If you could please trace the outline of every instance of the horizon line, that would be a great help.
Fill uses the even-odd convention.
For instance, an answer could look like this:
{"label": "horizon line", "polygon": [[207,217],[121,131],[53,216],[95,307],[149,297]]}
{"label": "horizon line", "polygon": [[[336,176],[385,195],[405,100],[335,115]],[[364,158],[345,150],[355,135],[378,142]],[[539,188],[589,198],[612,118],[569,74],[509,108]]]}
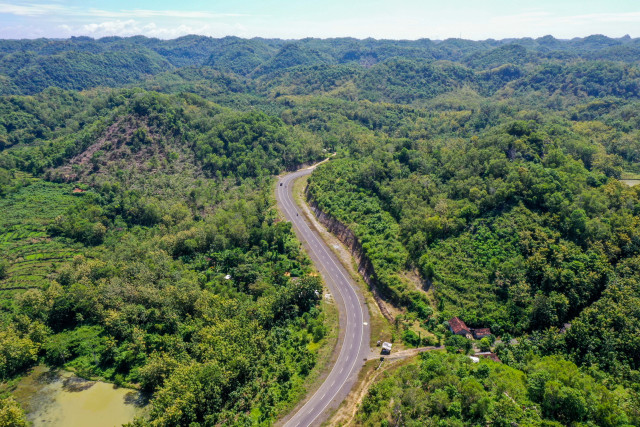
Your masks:
{"label": "horizon line", "polygon": [[0,38],[0,40],[23,41],[45,40],[58,41],[77,39],[90,39],[94,41],[117,38],[119,39],[142,38],[169,41],[193,37],[200,37],[218,40],[229,38],[234,38],[246,40],[252,40],[256,39],[267,40],[300,41],[312,39],[313,40],[326,40],[349,39],[361,41],[369,40],[382,41],[409,41],[413,42],[426,40],[434,42],[444,42],[450,40],[457,40],[477,42],[513,40],[520,40],[529,39],[534,41],[550,37],[556,40],[566,42],[600,36],[613,40],[638,40],[640,37],[632,37],[628,34],[618,37],[609,36],[601,33],[595,33],[584,36],[577,36],[570,38],[558,38],[550,34],[538,37],[526,36],[516,36],[512,37],[476,39],[459,37],[437,38],[422,37],[418,38],[378,38],[370,36],[363,38],[352,36],[320,37],[310,36],[299,38],[268,37],[264,36],[244,37],[231,34],[223,36],[216,37],[204,34],[197,34],[193,33],[171,38],[165,38],[143,35],[145,34],[127,35],[113,35],[98,37],[94,37],[87,35],[72,35],[68,37],[34,37],[12,38]]}

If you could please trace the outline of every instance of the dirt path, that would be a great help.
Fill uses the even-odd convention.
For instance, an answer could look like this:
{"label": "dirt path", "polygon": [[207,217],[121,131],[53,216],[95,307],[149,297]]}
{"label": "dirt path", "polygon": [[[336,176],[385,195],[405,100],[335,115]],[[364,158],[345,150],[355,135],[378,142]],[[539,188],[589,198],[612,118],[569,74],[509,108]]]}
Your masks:
{"label": "dirt path", "polygon": [[362,371],[358,381],[352,392],[333,416],[326,424],[328,426],[338,426],[353,425],[355,416],[360,405],[367,393],[369,389],[378,379],[383,374],[394,370],[409,363],[422,352],[442,350],[445,348],[441,346],[439,347],[424,347],[404,350],[385,356],[382,362],[378,353],[370,355],[369,359]]}

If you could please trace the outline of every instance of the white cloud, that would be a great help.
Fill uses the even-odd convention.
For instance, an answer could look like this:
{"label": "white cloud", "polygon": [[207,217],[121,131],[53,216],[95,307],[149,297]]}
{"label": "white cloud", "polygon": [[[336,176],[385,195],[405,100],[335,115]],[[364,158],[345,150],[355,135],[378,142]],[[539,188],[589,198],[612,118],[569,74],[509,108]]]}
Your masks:
{"label": "white cloud", "polygon": [[[522,30],[528,30],[527,25],[532,28],[539,27],[552,28],[565,30],[569,28],[574,27],[589,25],[595,28],[599,26],[605,26],[618,23],[632,23],[636,22],[640,23],[640,12],[614,13],[600,13],[584,14],[564,16],[555,16],[547,12],[540,11],[514,15],[500,16],[491,19],[491,25],[501,29],[510,28]],[[525,28],[521,27],[525,24]]]}
{"label": "white cloud", "polygon": [[139,9],[112,11],[97,9],[88,9],[90,10],[76,12],[78,15],[100,17],[121,18],[139,18],[162,17],[168,17],[190,19],[211,19],[231,17],[236,17],[249,16],[244,14],[224,13],[216,13],[205,11],[189,11],[167,10],[157,10]]}
{"label": "white cloud", "polygon": [[49,14],[54,13],[58,13],[62,12],[66,9],[57,5],[38,4],[24,5],[17,5],[4,3],[0,3],[0,14],[8,14],[22,16],[40,16]]}
{"label": "white cloud", "polygon": [[56,14],[62,16],[93,17],[133,19],[138,18],[166,17],[186,19],[211,19],[250,16],[245,14],[229,13],[218,13],[207,11],[156,10],[144,9],[133,9],[129,10],[123,9],[114,11],[94,8],[87,9],[83,9],[75,7],[64,7],[60,5],[46,4],[17,5],[5,3],[0,3],[0,14],[6,14],[22,16],[39,16],[51,14]]}
{"label": "white cloud", "polygon": [[596,23],[600,22],[607,23],[621,23],[636,22],[640,23],[640,12],[628,12],[626,13],[600,13],[588,14],[572,16],[559,20],[559,22],[567,21],[574,22]]}
{"label": "white cloud", "polygon": [[56,27],[62,36],[79,35],[89,36],[97,38],[117,35],[120,36],[145,35],[149,37],[154,37],[162,39],[170,39],[191,34],[196,34],[212,36],[223,36],[232,33],[238,33],[240,29],[234,24],[214,24],[203,22],[192,22],[191,24],[165,25],[159,25],[155,22],[150,22],[131,19],[127,20],[111,20],[84,24],[76,26],[65,24]]}
{"label": "white cloud", "polygon": [[[98,7],[94,8],[65,6],[64,1],[46,5],[38,3],[15,5],[4,3],[13,0],[0,0],[0,13],[6,21],[0,27],[0,35],[18,37],[89,35],[95,37],[114,35],[124,36],[141,34],[161,38],[171,38],[189,34],[199,34],[218,37],[227,35],[293,38],[343,36],[416,39],[426,37],[438,39],[457,37],[476,39],[553,35],[560,38],[568,38],[598,33],[614,36],[621,36],[627,33],[634,37],[640,36],[640,11],[621,13],[587,13],[571,15],[562,15],[535,7],[510,15],[495,16],[488,11],[484,11],[449,14],[411,13],[401,9],[384,14],[375,14],[366,17],[352,14],[337,15],[327,20],[306,16],[290,19],[285,16],[268,17],[261,14],[218,13],[204,10],[189,11],[177,10],[126,9],[108,10]],[[25,29],[16,34],[15,27],[22,24]],[[41,3],[46,0],[33,0]]]}
{"label": "white cloud", "polygon": [[135,20],[128,20],[126,21],[116,20],[114,21],[107,21],[99,23],[93,23],[85,24],[79,27],[78,30],[81,34],[88,35],[92,34],[109,35],[117,35],[115,34],[129,35],[141,31],[142,29]]}

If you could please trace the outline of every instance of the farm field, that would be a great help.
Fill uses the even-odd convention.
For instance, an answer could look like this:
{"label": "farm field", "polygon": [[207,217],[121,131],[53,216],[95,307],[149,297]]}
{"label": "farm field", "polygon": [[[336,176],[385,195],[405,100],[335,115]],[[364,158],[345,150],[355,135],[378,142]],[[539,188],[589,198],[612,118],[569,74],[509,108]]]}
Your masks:
{"label": "farm field", "polygon": [[46,230],[48,224],[64,212],[79,199],[72,194],[73,186],[66,184],[57,184],[34,178],[27,174],[21,174],[14,179],[22,181],[24,186],[14,193],[0,200],[0,252],[8,264],[5,280],[0,280],[0,291],[3,307],[7,304],[9,295],[30,288],[42,286],[46,278],[55,268],[57,264],[69,259],[78,252],[80,245],[64,238],[50,236]]}

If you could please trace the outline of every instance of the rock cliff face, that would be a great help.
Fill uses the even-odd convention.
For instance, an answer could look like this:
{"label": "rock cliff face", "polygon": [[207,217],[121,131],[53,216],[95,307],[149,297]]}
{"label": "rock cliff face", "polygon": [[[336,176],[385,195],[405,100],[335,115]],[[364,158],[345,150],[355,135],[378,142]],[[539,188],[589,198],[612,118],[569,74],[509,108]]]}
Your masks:
{"label": "rock cliff face", "polygon": [[394,318],[389,312],[378,291],[375,272],[373,265],[366,255],[361,244],[350,228],[332,216],[322,211],[312,197],[309,191],[305,191],[307,201],[311,209],[320,223],[324,226],[342,242],[350,251],[357,263],[358,268],[358,272],[369,286],[375,300],[378,305],[381,312],[388,321],[393,322]]}

